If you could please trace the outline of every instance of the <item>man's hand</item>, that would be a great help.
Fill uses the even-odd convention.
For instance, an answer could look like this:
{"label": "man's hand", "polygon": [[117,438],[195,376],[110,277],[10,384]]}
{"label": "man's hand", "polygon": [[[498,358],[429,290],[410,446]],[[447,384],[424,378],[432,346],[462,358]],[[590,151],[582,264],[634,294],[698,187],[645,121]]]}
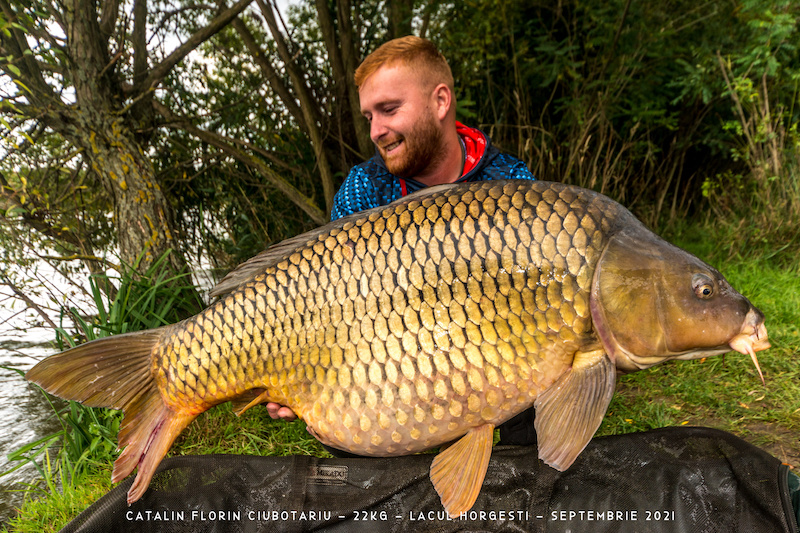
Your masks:
{"label": "man's hand", "polygon": [[276,419],[282,419],[288,421],[292,421],[297,419],[296,414],[289,408],[276,403],[271,402],[266,405],[269,414],[271,418]]}

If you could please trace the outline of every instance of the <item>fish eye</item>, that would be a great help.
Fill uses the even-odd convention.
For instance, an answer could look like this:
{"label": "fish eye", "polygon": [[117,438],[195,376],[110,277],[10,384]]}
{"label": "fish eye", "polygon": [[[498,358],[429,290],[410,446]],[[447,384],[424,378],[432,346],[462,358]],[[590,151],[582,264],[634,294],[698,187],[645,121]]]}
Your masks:
{"label": "fish eye", "polygon": [[708,276],[704,274],[695,274],[692,279],[692,287],[697,297],[701,299],[710,299],[715,293],[715,286],[713,280]]}

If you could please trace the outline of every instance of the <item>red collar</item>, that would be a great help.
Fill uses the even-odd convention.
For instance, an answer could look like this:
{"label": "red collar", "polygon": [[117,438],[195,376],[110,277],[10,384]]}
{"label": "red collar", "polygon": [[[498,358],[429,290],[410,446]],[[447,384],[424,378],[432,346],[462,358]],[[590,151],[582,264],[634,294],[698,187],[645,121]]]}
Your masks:
{"label": "red collar", "polygon": [[468,127],[456,121],[456,129],[465,149],[465,157],[464,168],[462,173],[462,177],[468,174],[477,164],[486,151],[487,143],[485,135],[478,129]]}
{"label": "red collar", "polygon": [[[477,164],[483,156],[487,147],[487,141],[485,136],[480,130],[466,126],[457,121],[456,128],[458,134],[464,148],[465,161],[461,177],[466,176],[469,172],[475,168]],[[408,193],[406,180],[399,178],[401,189],[401,194],[404,198]]]}

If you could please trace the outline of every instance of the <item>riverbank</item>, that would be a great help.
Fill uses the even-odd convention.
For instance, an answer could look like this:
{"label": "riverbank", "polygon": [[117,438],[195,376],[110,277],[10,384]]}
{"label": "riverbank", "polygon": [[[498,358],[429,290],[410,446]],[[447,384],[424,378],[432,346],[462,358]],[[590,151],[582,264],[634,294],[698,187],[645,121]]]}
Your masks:
{"label": "riverbank", "polygon": [[[4,523],[12,516],[14,509],[23,503],[25,486],[41,477],[33,464],[22,464],[9,460],[9,454],[25,445],[60,429],[60,425],[48,401],[36,387],[23,380],[18,371],[25,371],[42,358],[56,351],[49,343],[19,340],[6,337],[0,339],[0,473],[5,473],[0,480],[0,524]],[[28,339],[35,339],[35,335],[29,335]]]}

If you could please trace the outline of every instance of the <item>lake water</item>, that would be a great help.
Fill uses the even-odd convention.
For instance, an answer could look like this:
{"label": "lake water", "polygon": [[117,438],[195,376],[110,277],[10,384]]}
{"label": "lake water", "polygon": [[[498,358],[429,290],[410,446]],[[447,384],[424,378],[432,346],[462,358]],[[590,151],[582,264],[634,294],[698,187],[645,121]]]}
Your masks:
{"label": "lake water", "polygon": [[[22,446],[58,431],[60,426],[54,415],[53,409],[39,389],[26,381],[16,372],[10,369],[27,370],[39,360],[55,351],[47,341],[47,334],[52,336],[52,332],[42,330],[39,337],[30,334],[16,338],[7,336],[0,337],[0,366],[8,368],[0,368],[0,473],[6,472],[18,464],[10,462],[6,456]],[[0,477],[0,524],[4,523],[22,501],[26,484],[33,482],[40,477],[38,471],[29,464],[12,473]]]}

